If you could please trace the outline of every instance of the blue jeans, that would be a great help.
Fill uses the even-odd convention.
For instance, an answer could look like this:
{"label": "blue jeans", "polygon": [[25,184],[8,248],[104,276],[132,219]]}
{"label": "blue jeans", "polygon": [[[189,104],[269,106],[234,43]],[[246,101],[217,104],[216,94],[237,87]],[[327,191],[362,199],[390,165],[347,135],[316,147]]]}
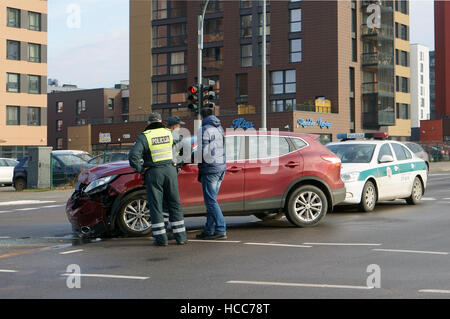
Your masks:
{"label": "blue jeans", "polygon": [[226,234],[226,225],[224,217],[220,207],[217,201],[217,195],[219,191],[220,187],[225,175],[225,172],[216,173],[201,175],[201,180],[204,200],[207,212],[207,218],[205,226],[204,233],[208,235],[216,234],[217,235]]}

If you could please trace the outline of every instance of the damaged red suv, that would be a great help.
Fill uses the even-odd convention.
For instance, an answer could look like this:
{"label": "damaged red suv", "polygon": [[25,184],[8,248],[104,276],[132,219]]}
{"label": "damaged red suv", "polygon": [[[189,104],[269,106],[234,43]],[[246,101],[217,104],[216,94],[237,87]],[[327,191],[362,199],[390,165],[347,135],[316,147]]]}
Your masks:
{"label": "damaged red suv", "polygon": [[[317,141],[318,135],[284,132],[250,132],[246,132],[226,134],[226,148],[227,170],[218,197],[224,215],[254,215],[261,219],[281,218],[284,214],[293,225],[300,227],[316,226],[334,206],[345,199],[345,187],[340,177],[341,163],[340,159]],[[67,203],[66,212],[74,231],[86,236],[118,235],[141,236],[148,235],[151,231],[151,221],[146,199],[146,192],[140,175],[132,169],[126,160],[97,166],[81,173],[75,191]],[[179,191],[185,217],[205,215],[206,211],[203,199],[201,185],[197,180],[198,169],[196,164],[184,164],[178,176]]]}

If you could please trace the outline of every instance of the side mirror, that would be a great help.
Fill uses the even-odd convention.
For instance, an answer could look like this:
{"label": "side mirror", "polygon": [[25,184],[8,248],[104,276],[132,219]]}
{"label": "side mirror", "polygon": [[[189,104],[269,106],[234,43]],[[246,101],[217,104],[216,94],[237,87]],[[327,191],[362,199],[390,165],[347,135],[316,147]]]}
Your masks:
{"label": "side mirror", "polygon": [[379,163],[386,163],[393,162],[394,160],[392,156],[390,155],[383,155],[379,161]]}

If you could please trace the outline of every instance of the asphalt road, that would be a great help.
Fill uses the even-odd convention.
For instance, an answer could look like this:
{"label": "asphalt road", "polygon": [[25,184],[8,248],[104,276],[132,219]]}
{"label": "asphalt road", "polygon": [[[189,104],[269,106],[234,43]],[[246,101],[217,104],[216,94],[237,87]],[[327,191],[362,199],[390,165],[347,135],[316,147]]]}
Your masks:
{"label": "asphalt road", "polygon": [[[450,298],[450,171],[430,174],[427,192],[421,205],[409,206],[402,200],[380,203],[372,213],[361,213],[351,208],[339,208],[316,227],[304,229],[294,227],[285,220],[261,222],[252,216],[227,218],[229,240],[205,242],[192,240],[202,227],[205,218],[186,218],[189,242],[187,246],[178,246],[173,243],[164,248],[154,247],[152,238],[134,238],[99,239],[85,244],[71,238],[71,228],[64,214],[64,204],[72,191],[32,192],[28,193],[0,192],[0,298],[240,298]],[[74,270],[68,265],[78,265],[81,273],[76,279],[66,276]],[[380,288],[368,288],[367,281],[379,273],[379,277],[370,282],[380,284]],[[68,289],[68,283],[80,283],[81,288]]]}

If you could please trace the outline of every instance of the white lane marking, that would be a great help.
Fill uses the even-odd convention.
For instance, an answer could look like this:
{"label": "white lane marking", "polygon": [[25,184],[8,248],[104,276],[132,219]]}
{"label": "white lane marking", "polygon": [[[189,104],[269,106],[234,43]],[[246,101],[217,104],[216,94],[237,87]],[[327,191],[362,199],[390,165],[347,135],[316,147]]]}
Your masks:
{"label": "white lane marking", "polygon": [[227,243],[239,243],[242,241],[238,241],[222,240],[205,240],[197,239],[199,240],[195,239],[188,239],[189,242],[210,242]]}
{"label": "white lane marking", "polygon": [[0,269],[0,272],[3,273],[15,273],[19,271],[13,270],[4,270]]}
{"label": "white lane marking", "polygon": [[9,239],[12,237],[6,236],[0,236],[0,239]]}
{"label": "white lane marking", "polygon": [[316,245],[333,246],[380,246],[383,244],[371,243],[302,243],[305,245]]}
{"label": "white lane marking", "polygon": [[0,201],[0,206],[13,206],[24,205],[39,204],[54,203],[57,201],[50,201],[32,200],[21,200],[19,201],[1,202]]}
{"label": "white lane marking", "polygon": [[63,204],[59,205],[52,205],[39,207],[42,208],[50,208],[65,207],[66,205],[67,204]]}
{"label": "white lane marking", "polygon": [[421,289],[423,290],[419,290],[419,292],[426,293],[433,293],[446,294],[450,294],[450,290],[446,290],[430,289]]}
{"label": "white lane marking", "polygon": [[431,254],[444,255],[448,255],[448,252],[444,252],[428,251],[424,251],[408,250],[390,249],[371,249],[375,251],[394,252],[412,253],[425,254]]}
{"label": "white lane marking", "polygon": [[15,209],[15,211],[25,211],[38,210],[41,208],[39,207],[34,207],[30,208],[27,208]]}
{"label": "white lane marking", "polygon": [[77,249],[79,250],[75,250],[63,252],[59,253],[59,254],[63,255],[75,253],[84,251],[82,250],[84,249]]}
{"label": "white lane marking", "polygon": [[61,276],[68,276],[85,277],[89,277],[106,278],[125,279],[141,280],[145,280],[150,278],[151,277],[146,277],[130,276],[116,275],[96,274],[81,274],[71,273],[67,273],[65,274],[61,274]]}
{"label": "white lane marking", "polygon": [[302,287],[325,288],[331,288],[350,289],[369,290],[373,289],[372,287],[364,286],[341,285],[320,284],[300,283],[287,283],[279,282],[247,281],[229,281],[226,283],[233,284],[237,284],[260,285],[278,286],[293,287]]}
{"label": "white lane marking", "polygon": [[265,243],[252,243],[248,242],[250,243],[243,243],[246,245],[254,245],[269,246],[286,247],[304,248],[312,248],[312,246],[302,245],[283,244]]}
{"label": "white lane marking", "polygon": [[0,211],[0,214],[4,214],[14,212],[12,211]]}
{"label": "white lane marking", "polygon": [[443,198],[443,200],[450,200],[450,198]]}
{"label": "white lane marking", "polygon": [[432,197],[422,197],[421,200],[424,201],[432,201],[436,200],[436,198]]}

